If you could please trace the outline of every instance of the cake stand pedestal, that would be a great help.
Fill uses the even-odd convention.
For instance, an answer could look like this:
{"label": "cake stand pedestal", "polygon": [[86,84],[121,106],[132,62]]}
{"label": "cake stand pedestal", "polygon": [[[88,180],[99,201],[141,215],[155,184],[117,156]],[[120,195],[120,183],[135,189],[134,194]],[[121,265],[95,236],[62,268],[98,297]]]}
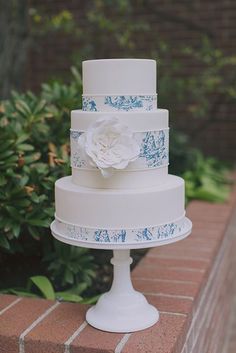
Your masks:
{"label": "cake stand pedestal", "polygon": [[159,318],[158,310],[153,306],[148,303],[144,295],[134,289],[131,281],[130,272],[130,264],[132,263],[132,259],[130,256],[130,250],[113,250],[113,258],[110,260],[114,267],[114,271],[113,282],[110,291],[102,295],[95,306],[94,306],[87,311],[86,319],[89,324],[101,330],[113,332],[132,332],[144,329],[151,326],[157,322]]}
{"label": "cake stand pedestal", "polygon": [[179,235],[172,238],[153,241],[148,241],[132,243],[102,243],[85,241],[77,239],[70,238],[64,234],[57,225],[56,221],[52,222],[51,229],[53,236],[60,241],[72,245],[90,248],[103,249],[108,249],[113,250],[113,258],[110,260],[114,267],[113,283],[110,290],[102,295],[95,306],[91,307],[87,312],[86,317],[87,322],[92,326],[98,329],[110,332],[124,333],[142,330],[155,324],[159,318],[158,310],[153,306],[148,303],[144,295],[134,289],[131,281],[130,270],[130,265],[132,262],[130,255],[130,249],[149,248],[172,243],[185,238],[191,233],[192,222],[186,218],[185,228]]}

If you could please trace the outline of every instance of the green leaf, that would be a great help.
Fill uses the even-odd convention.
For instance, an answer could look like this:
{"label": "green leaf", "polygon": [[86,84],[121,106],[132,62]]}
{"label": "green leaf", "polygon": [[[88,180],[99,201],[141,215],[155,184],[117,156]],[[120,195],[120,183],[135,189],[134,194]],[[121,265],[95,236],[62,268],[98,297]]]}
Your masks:
{"label": "green leaf", "polygon": [[45,107],[47,102],[44,100],[40,100],[36,106],[34,110],[34,114],[37,114],[41,112]]}
{"label": "green leaf", "polygon": [[2,175],[0,175],[0,186],[3,186],[7,184],[7,179]]}
{"label": "green leaf", "polygon": [[24,157],[24,160],[26,164],[29,164],[34,162],[38,160],[39,158],[40,160],[41,155],[42,154],[38,152],[36,153],[35,153],[31,155]]}
{"label": "green leaf", "polygon": [[100,297],[102,295],[100,294],[89,298],[83,299],[81,303],[86,304],[96,304],[96,303]]}
{"label": "green leaf", "polygon": [[6,206],[6,210],[7,210],[11,217],[18,221],[21,221],[22,219],[22,218],[18,209],[17,209],[12,206]]}
{"label": "green leaf", "polygon": [[74,287],[73,286],[73,291],[79,294],[83,293],[88,287],[88,284],[84,282],[80,283]]}
{"label": "green leaf", "polygon": [[29,224],[35,226],[48,228],[50,224],[51,223],[49,219],[42,220],[38,219],[28,219],[27,222]]}
{"label": "green leaf", "polygon": [[[56,300],[55,299],[55,293],[52,285],[48,278],[45,276],[32,276],[34,277],[30,277],[29,281],[31,281],[43,295],[46,299]],[[30,287],[30,284],[29,285]]]}
{"label": "green leaf", "polygon": [[14,237],[18,238],[17,237],[19,236],[21,227],[20,228],[20,224],[13,224],[12,226],[12,230]]}
{"label": "green leaf", "polygon": [[8,151],[5,151],[1,153],[0,154],[0,160],[3,160],[9,157],[10,156],[14,155],[15,152],[11,150],[6,150]]}
{"label": "green leaf", "polygon": [[32,297],[37,298],[38,296],[36,294],[22,290],[14,289],[15,288],[10,288],[5,290],[4,289],[4,293],[14,294],[18,296],[27,297]]}
{"label": "green leaf", "polygon": [[0,234],[0,247],[4,248],[8,250],[10,249],[10,245],[7,239],[4,234]]}
{"label": "green leaf", "polygon": [[74,280],[74,278],[72,272],[70,270],[66,269],[65,274],[65,279],[66,283],[73,284]]}
{"label": "green leaf", "polygon": [[18,150],[23,151],[33,151],[34,149],[34,147],[32,145],[28,144],[20,144],[16,147],[18,147]]}
{"label": "green leaf", "polygon": [[28,229],[33,238],[38,241],[40,238],[40,234],[38,230],[33,227],[28,226]]}
{"label": "green leaf", "polygon": [[14,140],[10,138],[9,139],[7,142],[4,138],[4,142],[3,139],[1,142],[0,140],[1,145],[1,149],[0,147],[1,152],[2,154],[2,152],[10,150],[12,146],[13,148],[14,144]]}
{"label": "green leaf", "polygon": [[25,141],[29,138],[29,135],[27,134],[21,134],[16,141],[17,146],[19,144],[20,144]]}
{"label": "green leaf", "polygon": [[194,193],[194,197],[197,198],[208,201],[213,202],[223,202],[227,199],[228,195],[228,191],[224,190],[225,189],[221,190],[216,188],[212,188],[200,187]]}
{"label": "green leaf", "polygon": [[57,299],[60,300],[72,302],[76,302],[77,303],[82,301],[84,299],[80,296],[72,293],[64,292],[56,292],[55,294]]}
{"label": "green leaf", "polygon": [[19,180],[19,184],[21,188],[22,187],[26,185],[29,179],[29,176],[27,175],[22,176]]}
{"label": "green leaf", "polygon": [[19,199],[14,202],[14,205],[17,207],[23,207],[23,208],[31,206],[30,205],[30,200],[29,200],[26,198],[21,198],[23,199]]}
{"label": "green leaf", "polygon": [[18,100],[16,103],[16,107],[17,109],[23,116],[27,117],[31,115],[32,114],[31,110],[29,106],[26,102],[22,100]]}

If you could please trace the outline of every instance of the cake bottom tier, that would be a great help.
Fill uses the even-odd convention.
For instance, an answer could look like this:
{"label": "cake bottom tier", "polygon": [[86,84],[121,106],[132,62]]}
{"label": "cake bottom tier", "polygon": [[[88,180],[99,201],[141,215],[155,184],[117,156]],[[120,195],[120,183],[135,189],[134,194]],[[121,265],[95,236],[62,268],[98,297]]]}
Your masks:
{"label": "cake bottom tier", "polygon": [[56,182],[55,191],[56,209],[55,220],[51,225],[52,233],[60,240],[76,245],[95,247],[112,248],[113,245],[132,245],[133,248],[151,246],[157,243],[164,243],[173,241],[178,238],[182,238],[188,235],[191,230],[191,222],[185,217],[184,204],[184,181],[179,177],[168,175],[164,184],[154,187],[135,190],[130,189],[122,190],[90,189],[73,184],[71,177],[66,177],[61,179]]}

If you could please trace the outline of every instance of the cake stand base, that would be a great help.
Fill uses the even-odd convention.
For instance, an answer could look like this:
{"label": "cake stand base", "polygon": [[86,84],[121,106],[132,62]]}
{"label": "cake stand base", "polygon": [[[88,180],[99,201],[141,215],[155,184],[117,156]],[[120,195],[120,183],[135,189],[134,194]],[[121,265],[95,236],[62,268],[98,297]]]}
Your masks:
{"label": "cake stand base", "polygon": [[114,250],[114,256],[111,260],[111,262],[114,266],[114,274],[112,286],[109,292],[102,295],[95,306],[94,306],[87,311],[86,318],[88,323],[98,329],[111,332],[120,332],[124,333],[142,330],[155,324],[159,318],[158,310],[153,306],[149,304],[143,294],[139,293],[133,288],[130,275],[130,264],[133,262],[129,255],[130,250],[126,249],[127,250]]}

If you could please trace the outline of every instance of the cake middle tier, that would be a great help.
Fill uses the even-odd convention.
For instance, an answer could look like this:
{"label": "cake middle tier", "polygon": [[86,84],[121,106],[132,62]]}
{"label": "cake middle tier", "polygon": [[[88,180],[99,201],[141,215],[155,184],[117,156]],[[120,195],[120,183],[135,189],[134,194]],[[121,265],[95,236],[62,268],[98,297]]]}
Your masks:
{"label": "cake middle tier", "polygon": [[185,197],[184,196],[184,183],[183,179],[172,175],[168,175],[162,185],[150,188],[117,190],[91,189],[75,185],[72,181],[72,177],[65,177],[58,180],[55,185],[55,200],[56,212],[55,219],[66,224],[89,228],[110,229],[127,229],[148,227],[161,225],[176,221],[183,218],[185,213],[184,206]]}
{"label": "cake middle tier", "polygon": [[[71,157],[72,177],[74,184],[92,188],[107,188],[111,189],[136,188],[149,187],[157,185],[163,182],[168,173],[169,142],[168,111],[164,109],[158,109],[151,112],[118,112],[114,113],[90,112],[84,112],[80,110],[72,111],[71,118]],[[107,178],[103,177],[100,171],[96,166],[92,166],[89,160],[83,152],[78,142],[80,137],[84,134],[86,134],[92,125],[101,119],[109,119],[114,117],[122,125],[131,131],[136,142],[138,143],[140,151],[138,158],[128,164],[126,168],[122,169],[116,169],[111,177]]]}

